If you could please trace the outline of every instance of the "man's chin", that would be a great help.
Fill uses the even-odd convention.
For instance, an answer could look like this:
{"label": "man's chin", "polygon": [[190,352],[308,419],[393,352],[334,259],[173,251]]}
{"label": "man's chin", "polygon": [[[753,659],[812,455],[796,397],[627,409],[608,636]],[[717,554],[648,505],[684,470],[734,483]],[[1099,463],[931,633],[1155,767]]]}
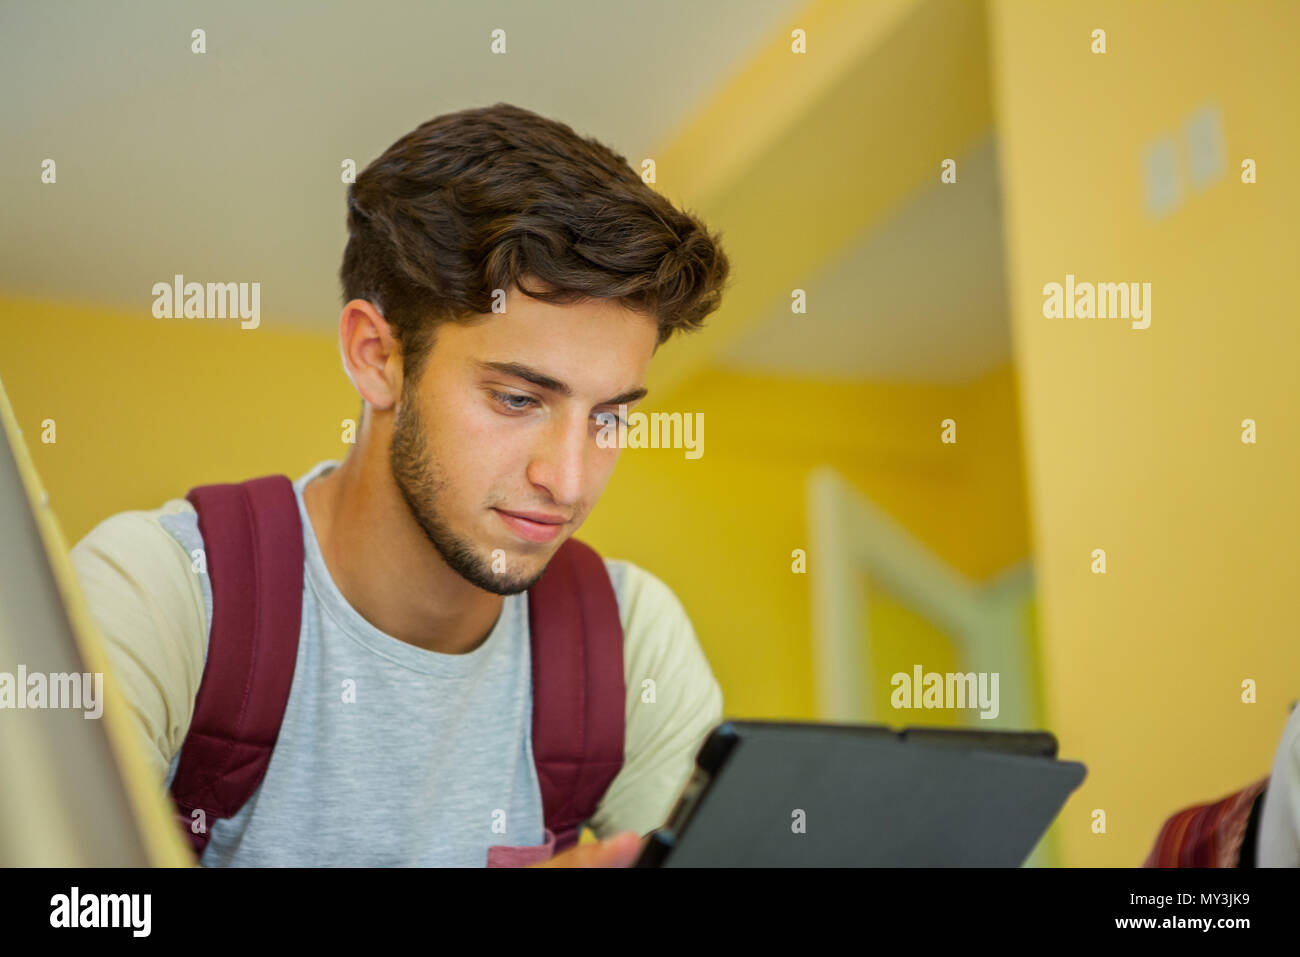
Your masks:
{"label": "man's chin", "polygon": [[[476,586],[491,593],[505,596],[517,594],[529,590],[542,576],[559,546],[540,556],[531,553],[532,549],[524,548],[522,556],[515,555],[515,549],[494,549],[487,563],[485,574],[472,577],[466,576]],[[527,567],[530,571],[520,571]]]}
{"label": "man's chin", "polygon": [[472,581],[477,587],[497,595],[508,596],[518,594],[529,590],[540,578],[544,569],[530,578],[519,578],[500,575]]}

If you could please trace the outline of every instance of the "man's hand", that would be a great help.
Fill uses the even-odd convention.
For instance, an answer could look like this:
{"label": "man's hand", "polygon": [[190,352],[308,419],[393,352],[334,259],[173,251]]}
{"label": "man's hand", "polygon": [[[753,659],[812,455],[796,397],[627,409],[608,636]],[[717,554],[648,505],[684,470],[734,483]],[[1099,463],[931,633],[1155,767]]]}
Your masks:
{"label": "man's hand", "polygon": [[530,866],[537,867],[628,867],[636,860],[650,836],[642,838],[633,831],[625,831],[597,843],[579,844],[559,853],[544,861]]}

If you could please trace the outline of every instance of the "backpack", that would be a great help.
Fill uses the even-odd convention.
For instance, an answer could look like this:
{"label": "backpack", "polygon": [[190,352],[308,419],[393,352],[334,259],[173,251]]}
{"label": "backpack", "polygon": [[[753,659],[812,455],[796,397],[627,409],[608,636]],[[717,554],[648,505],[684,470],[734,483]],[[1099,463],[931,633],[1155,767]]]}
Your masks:
{"label": "backpack", "polygon": [[[191,488],[186,497],[197,510],[212,591],[213,609],[205,667],[171,791],[180,823],[196,854],[202,857],[214,819],[232,817],[252,795],[265,775],[283,718],[293,678],[302,615],[304,555],[302,526],[292,482],[284,475],[271,475],[235,484],[217,484]],[[625,697],[623,638],[616,597],[602,558],[588,545],[570,538],[561,546],[528,594],[532,687],[532,743],[546,830],[546,843],[536,848],[492,847],[487,866],[511,866],[543,859],[576,843],[579,826],[589,818],[623,763]],[[194,811],[203,810],[206,826],[194,833]]]}
{"label": "backpack", "polygon": [[1255,867],[1255,843],[1263,800],[1270,779],[1265,777],[1218,801],[1183,809],[1166,820],[1143,866],[1148,867]]}

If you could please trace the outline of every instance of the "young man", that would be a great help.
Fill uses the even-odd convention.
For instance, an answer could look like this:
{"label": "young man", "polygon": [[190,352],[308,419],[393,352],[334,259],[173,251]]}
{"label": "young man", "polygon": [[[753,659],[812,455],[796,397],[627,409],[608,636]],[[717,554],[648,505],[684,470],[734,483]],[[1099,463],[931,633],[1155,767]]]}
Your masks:
{"label": "young man", "polygon": [[[294,482],[304,545],[303,613],[291,690],[269,764],[255,794],[231,817],[213,821],[201,864],[221,865],[485,865],[493,846],[549,850],[531,747],[528,591],[591,511],[610,477],[619,452],[597,436],[640,399],[651,355],[676,331],[696,328],[719,304],[729,265],[714,236],[643,183],[621,156],[561,124],[504,104],[437,117],[397,141],[350,186],[339,339],[343,363],[364,404],[356,442],[342,463],[324,460]],[[172,786],[202,680],[214,606],[211,585],[197,560],[205,544],[193,504],[179,497],[154,510],[118,513],[97,525],[71,554],[160,782]],[[619,604],[626,697],[624,761],[589,822],[604,844],[573,847],[550,862],[624,865],[666,816],[707,733],[722,719],[722,696],[680,602],[660,579],[629,562],[603,559]]]}

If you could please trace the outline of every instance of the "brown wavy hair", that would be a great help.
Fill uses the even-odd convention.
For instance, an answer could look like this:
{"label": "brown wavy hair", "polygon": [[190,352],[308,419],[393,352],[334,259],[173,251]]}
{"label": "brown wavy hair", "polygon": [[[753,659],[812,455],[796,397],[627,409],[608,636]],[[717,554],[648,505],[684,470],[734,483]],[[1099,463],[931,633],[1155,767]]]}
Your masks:
{"label": "brown wavy hair", "polygon": [[[611,299],[659,321],[658,348],[676,331],[697,329],[720,304],[730,265],[718,241],[695,216],[679,210],[642,180],[622,156],[594,139],[581,137],[570,126],[506,103],[436,116],[402,137],[361,172],[347,190],[347,241],[339,274],[344,304],[353,299],[370,300],[389,324],[402,351],[406,378],[416,380],[440,323],[491,312],[492,290],[516,287],[525,294],[553,304],[573,304],[590,298]],[[551,288],[526,289],[523,277],[537,277]]]}

